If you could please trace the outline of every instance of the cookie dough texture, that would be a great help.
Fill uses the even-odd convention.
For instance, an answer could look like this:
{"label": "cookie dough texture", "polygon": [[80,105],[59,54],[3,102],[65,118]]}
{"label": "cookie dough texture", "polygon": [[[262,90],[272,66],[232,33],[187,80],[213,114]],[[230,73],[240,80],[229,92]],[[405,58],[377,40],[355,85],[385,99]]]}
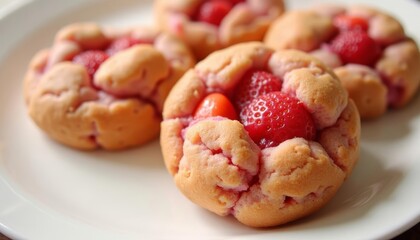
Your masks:
{"label": "cookie dough texture", "polygon": [[[335,71],[348,91],[350,96],[355,102],[363,119],[371,119],[376,118],[384,114],[388,107],[400,108],[409,103],[418,90],[420,83],[420,52],[415,42],[406,36],[402,25],[393,17],[385,13],[367,6],[357,5],[346,7],[331,4],[327,4],[304,10],[289,11],[280,17],[271,25],[264,39],[264,43],[277,50],[286,49],[296,49],[308,52],[320,59]],[[342,14],[366,18],[369,25],[368,35],[383,47],[383,53],[379,60],[371,67],[354,64],[343,65],[338,55],[329,50],[327,43],[339,32],[333,25],[333,17]]]}
{"label": "cookie dough texture", "polygon": [[[190,51],[180,40],[168,34],[162,33],[150,28],[139,27],[127,29],[119,29],[103,28],[93,23],[77,23],[65,27],[58,32],[51,48],[42,50],[33,57],[26,74],[24,81],[24,94],[29,115],[38,126],[48,135],[59,142],[78,149],[91,149],[102,148],[110,150],[118,150],[143,144],[158,136],[160,128],[161,114],[163,103],[172,87],[188,68],[193,66],[194,60]],[[71,59],[78,54],[86,50],[105,49],[113,40],[127,36],[143,40],[146,44],[139,44],[110,56],[99,68],[91,80],[84,66],[73,63]]]}
{"label": "cookie dough texture", "polygon": [[[286,223],[307,215],[322,207],[332,198],[343,182],[350,175],[359,155],[360,129],[360,117],[353,101],[348,99],[348,95],[333,72],[313,56],[294,50],[274,51],[259,43],[254,42],[241,44],[213,53],[191,70],[178,82],[169,95],[164,107],[161,137],[162,151],[167,168],[181,192],[193,202],[221,216],[232,215],[245,225],[256,227],[268,227]],[[198,103],[210,92],[218,91],[227,94],[233,91],[246,71],[253,68],[258,68],[271,72],[284,81],[281,91],[295,96],[303,102],[312,115],[318,130],[318,137],[316,141],[308,141],[302,138],[290,139],[272,148],[260,149],[252,140],[240,122],[220,117],[193,120],[191,116]]]}
{"label": "cookie dough texture", "polygon": [[283,0],[248,0],[238,4],[231,10],[218,27],[205,23],[194,21],[192,17],[199,7],[203,0],[157,0],[154,7],[155,11],[155,19],[159,27],[180,37],[189,44],[197,58],[202,59],[214,51],[237,43],[262,40],[266,31],[273,20],[277,17],[282,14],[285,8]]}

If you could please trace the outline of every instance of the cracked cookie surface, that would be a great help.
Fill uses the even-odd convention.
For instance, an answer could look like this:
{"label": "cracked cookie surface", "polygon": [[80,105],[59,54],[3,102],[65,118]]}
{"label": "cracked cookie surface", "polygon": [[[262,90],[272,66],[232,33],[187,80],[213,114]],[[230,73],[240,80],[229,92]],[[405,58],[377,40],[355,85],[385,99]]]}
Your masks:
{"label": "cracked cookie surface", "polygon": [[350,97],[354,100],[363,119],[369,119],[376,118],[384,114],[388,108],[401,108],[409,103],[418,90],[420,83],[420,53],[416,43],[405,34],[403,27],[395,18],[385,13],[367,6],[355,5],[346,7],[332,4],[326,4],[309,9],[290,11],[277,19],[267,32],[264,41],[268,46],[277,50],[284,49],[296,49],[308,52],[320,59],[335,71],[349,93]]}
{"label": "cracked cookie surface", "polygon": [[[267,227],[286,223],[307,215],[322,207],[332,198],[343,182],[350,175],[359,155],[360,127],[360,120],[357,109],[333,72],[314,57],[296,50],[274,51],[261,44],[256,42],[241,44],[213,53],[186,73],[169,94],[164,106],[161,136],[161,145],[166,167],[173,177],[177,186],[183,194],[193,202],[219,215],[232,215],[245,225],[256,227]],[[242,79],[252,68],[272,74],[283,82],[281,88],[270,88],[297,99],[307,110],[314,122],[316,129],[316,136],[309,140],[302,137],[292,137],[269,147],[260,146],[249,134],[241,120],[229,119],[222,116],[210,116],[206,118],[194,118],[194,113],[202,100],[212,94],[223,94],[233,102],[238,87],[242,84]]]}
{"label": "cracked cookie surface", "polygon": [[[270,23],[277,17],[283,13],[285,7],[282,0],[177,0],[170,1],[164,0],[159,0],[155,2],[155,18],[157,23],[163,30],[168,31],[180,37],[189,44],[198,59],[202,59],[212,52],[219,49],[238,43],[250,41],[258,41],[262,39]],[[216,5],[215,9],[210,9],[204,10],[206,15],[213,14],[218,16],[201,18],[196,16],[208,5]],[[205,21],[208,19],[221,18],[216,21]],[[219,16],[223,12],[223,16]],[[227,10],[225,5],[228,5]]]}
{"label": "cracked cookie surface", "polygon": [[102,148],[110,150],[118,150],[143,144],[155,138],[159,132],[163,103],[172,87],[188,68],[193,66],[194,60],[190,51],[181,41],[170,35],[162,33],[150,28],[141,27],[124,29],[103,28],[93,23],[79,23],[65,27],[58,32],[52,47],[38,52],[31,62],[24,81],[24,94],[29,114],[36,124],[52,138],[71,147],[82,149],[91,149]]}

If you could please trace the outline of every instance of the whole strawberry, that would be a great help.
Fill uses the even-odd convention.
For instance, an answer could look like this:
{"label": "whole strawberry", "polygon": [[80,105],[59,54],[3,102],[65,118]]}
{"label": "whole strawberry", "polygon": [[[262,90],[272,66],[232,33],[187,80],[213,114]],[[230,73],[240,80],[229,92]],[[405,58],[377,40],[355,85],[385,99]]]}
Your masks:
{"label": "whole strawberry", "polygon": [[302,103],[295,98],[279,92],[273,92],[261,96],[255,99],[241,111],[240,116],[241,121],[251,137],[261,148],[274,147],[286,140],[296,137],[301,137],[312,141],[316,135],[316,129],[311,115]]}
{"label": "whole strawberry", "polygon": [[371,66],[377,61],[381,54],[381,46],[377,43],[365,32],[356,30],[357,31],[346,31],[342,32],[332,40],[331,45],[332,51],[338,54],[344,63],[353,63]]}
{"label": "whole strawberry", "polygon": [[262,95],[272,92],[279,91],[281,90],[282,82],[281,80],[272,74],[264,71],[254,70],[250,70],[245,74],[240,83],[234,95],[233,100],[236,107],[239,110],[247,105],[254,99]]}
{"label": "whole strawberry", "polygon": [[85,67],[90,77],[93,78],[93,76],[99,67],[108,57],[108,56],[105,52],[97,50],[91,50],[80,53],[73,58],[73,62],[81,65]]}

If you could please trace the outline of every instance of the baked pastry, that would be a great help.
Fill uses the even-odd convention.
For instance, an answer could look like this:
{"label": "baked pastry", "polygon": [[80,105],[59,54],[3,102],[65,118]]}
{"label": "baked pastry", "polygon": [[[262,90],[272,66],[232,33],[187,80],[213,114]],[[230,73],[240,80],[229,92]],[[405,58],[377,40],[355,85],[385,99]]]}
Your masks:
{"label": "baked pastry", "polygon": [[400,108],[406,105],[413,97],[418,89],[420,81],[420,54],[416,43],[406,35],[402,26],[395,18],[381,11],[365,6],[351,6],[347,7],[332,5],[324,5],[308,10],[291,11],[276,20],[267,32],[264,41],[268,46],[278,50],[293,48],[309,52],[323,61],[328,65],[332,67],[348,91],[350,96],[354,100],[363,119],[375,118],[384,114],[388,108]]}
{"label": "baked pastry", "polygon": [[283,0],[170,0],[157,0],[155,3],[155,18],[159,27],[180,37],[189,44],[197,58],[201,59],[205,57],[210,53],[214,51],[234,44],[249,41],[261,41],[270,23],[284,11],[284,5]]}
{"label": "baked pastry", "polygon": [[193,202],[219,215],[225,216],[231,214],[245,225],[256,227],[269,227],[289,222],[314,212],[329,201],[352,171],[359,155],[360,121],[358,111],[334,73],[316,58],[297,50],[274,51],[257,42],[239,44],[213,53],[186,73],[171,91],[164,105],[161,139],[161,145],[165,164],[180,191]]}
{"label": "baked pastry", "polygon": [[180,40],[168,34],[147,28],[118,29],[102,28],[93,23],[79,23],[65,27],[58,32],[53,46],[37,53],[32,60],[24,80],[24,94],[29,114],[36,124],[52,138],[69,146],[80,149],[91,149],[102,148],[112,150],[127,148],[145,143],[159,135],[161,116],[164,101],[171,88],[187,69],[194,65],[194,59],[188,47]]}

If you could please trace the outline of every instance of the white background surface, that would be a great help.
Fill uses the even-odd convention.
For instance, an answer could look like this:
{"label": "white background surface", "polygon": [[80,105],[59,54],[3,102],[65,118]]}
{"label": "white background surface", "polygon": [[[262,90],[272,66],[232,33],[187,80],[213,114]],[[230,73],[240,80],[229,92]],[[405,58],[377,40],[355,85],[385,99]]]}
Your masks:
{"label": "white background surface", "polygon": [[[260,230],[244,227],[231,218],[220,218],[193,205],[178,192],[164,166],[157,141],[138,149],[118,153],[94,152],[79,152],[60,145],[46,138],[34,125],[26,115],[21,93],[21,81],[29,60],[36,51],[51,44],[55,32],[64,25],[74,21],[95,21],[111,25],[142,24],[151,22],[151,0],[79,0],[67,1],[45,0],[35,2],[14,0],[6,6],[13,8],[23,2],[32,2],[0,21],[0,230],[12,236],[34,239],[135,239],[143,238],[240,239],[332,239],[364,239],[389,238],[407,229],[420,220],[420,193],[418,185],[420,181],[420,99],[419,95],[405,110],[389,113],[379,121],[363,124],[361,159],[353,174],[329,205],[314,215],[283,227]],[[419,4],[409,0],[396,0],[379,1],[365,1],[391,12],[403,22],[408,33],[420,40]],[[317,2],[306,0],[292,0],[290,6],[296,7]],[[0,6],[6,1],[0,0]]]}

